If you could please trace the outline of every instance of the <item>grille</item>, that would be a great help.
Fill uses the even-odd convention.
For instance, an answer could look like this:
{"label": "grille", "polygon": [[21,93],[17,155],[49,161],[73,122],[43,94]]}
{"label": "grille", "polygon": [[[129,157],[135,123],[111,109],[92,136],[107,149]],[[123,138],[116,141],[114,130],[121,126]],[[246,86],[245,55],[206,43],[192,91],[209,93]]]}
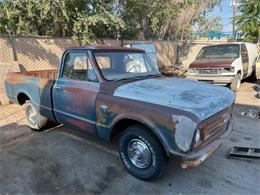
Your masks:
{"label": "grille", "polygon": [[216,116],[215,116],[207,122],[207,129],[205,133],[205,140],[206,140],[212,137],[218,133],[219,132],[226,130],[228,128],[228,124],[231,116],[231,112],[230,109],[225,111],[224,111],[220,113]]}
{"label": "grille", "polygon": [[217,69],[198,69],[200,75],[201,74],[217,74],[218,73]]}

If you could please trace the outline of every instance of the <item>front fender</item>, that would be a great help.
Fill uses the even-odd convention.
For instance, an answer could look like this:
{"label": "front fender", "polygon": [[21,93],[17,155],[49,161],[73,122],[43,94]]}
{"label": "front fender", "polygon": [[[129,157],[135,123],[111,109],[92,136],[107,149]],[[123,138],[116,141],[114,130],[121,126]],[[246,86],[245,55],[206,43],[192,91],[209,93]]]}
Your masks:
{"label": "front fender", "polygon": [[97,135],[103,139],[109,140],[113,132],[114,126],[119,122],[126,119],[130,119],[142,124],[148,127],[157,137],[161,142],[165,149],[168,155],[173,154],[178,155],[184,153],[175,145],[175,135],[176,125],[171,117],[180,115],[185,116],[184,111],[154,104],[137,101],[119,97],[113,97],[106,95],[102,95],[102,98],[97,98],[96,107],[97,129]]}
{"label": "front fender", "polygon": [[115,126],[115,125],[124,120],[132,120],[142,124],[152,131],[156,136],[159,140],[163,146],[168,156],[172,152],[168,149],[170,148],[169,141],[168,143],[164,133],[154,124],[154,122],[143,116],[138,115],[140,116],[137,117],[136,115],[130,114],[120,114],[114,119],[110,127],[109,126],[110,132],[109,138],[114,133],[113,131]]}

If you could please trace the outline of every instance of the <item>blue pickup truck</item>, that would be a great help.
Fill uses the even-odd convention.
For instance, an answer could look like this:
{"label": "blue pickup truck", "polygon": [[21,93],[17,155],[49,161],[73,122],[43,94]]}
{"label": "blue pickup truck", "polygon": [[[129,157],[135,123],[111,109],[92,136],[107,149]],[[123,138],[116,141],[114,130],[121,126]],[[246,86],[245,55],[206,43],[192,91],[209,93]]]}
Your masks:
{"label": "blue pickup truck", "polygon": [[41,130],[49,121],[53,121],[94,134],[107,141],[117,137],[120,157],[126,169],[135,176],[144,180],[150,180],[158,176],[164,169],[168,158],[173,155],[177,155],[182,159],[181,164],[182,168],[194,167],[200,164],[216,150],[233,129],[233,122],[232,109],[235,99],[234,93],[227,88],[199,82],[164,76],[158,71],[158,67],[143,50],[130,48],[95,46],[67,49],[62,56],[59,70],[49,70],[8,73],[4,81],[7,96],[11,101],[24,106],[28,124],[33,130]]}

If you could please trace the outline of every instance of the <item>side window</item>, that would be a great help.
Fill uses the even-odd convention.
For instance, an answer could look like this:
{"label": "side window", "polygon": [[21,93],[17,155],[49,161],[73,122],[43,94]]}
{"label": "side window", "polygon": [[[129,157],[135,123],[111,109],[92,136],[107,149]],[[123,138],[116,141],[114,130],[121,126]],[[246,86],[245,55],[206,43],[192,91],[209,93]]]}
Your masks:
{"label": "side window", "polygon": [[244,43],[243,45],[242,43],[241,48],[241,54],[242,58],[248,58],[248,54],[247,49]]}
{"label": "side window", "polygon": [[70,52],[72,53],[67,53],[65,57],[62,78],[64,78],[72,80],[82,80],[97,81],[97,78],[93,69],[90,62],[87,54],[82,52]]}

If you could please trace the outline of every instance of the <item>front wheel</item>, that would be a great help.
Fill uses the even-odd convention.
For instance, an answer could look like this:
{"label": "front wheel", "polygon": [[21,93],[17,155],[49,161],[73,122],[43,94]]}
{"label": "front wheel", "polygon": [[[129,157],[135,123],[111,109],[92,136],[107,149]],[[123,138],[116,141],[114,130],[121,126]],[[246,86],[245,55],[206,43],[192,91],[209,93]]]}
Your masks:
{"label": "front wheel", "polygon": [[151,180],[155,178],[160,175],[165,167],[167,161],[167,157],[163,148],[161,144],[155,136],[155,135],[151,133],[148,129],[142,126],[133,126],[129,127],[122,132],[119,141],[119,151],[120,157],[124,165],[129,172],[136,177],[143,180]]}
{"label": "front wheel", "polygon": [[39,131],[43,129],[43,127],[47,125],[48,121],[48,119],[40,114],[38,110],[35,107],[30,100],[27,100],[25,104],[25,112],[28,125],[32,130]]}

